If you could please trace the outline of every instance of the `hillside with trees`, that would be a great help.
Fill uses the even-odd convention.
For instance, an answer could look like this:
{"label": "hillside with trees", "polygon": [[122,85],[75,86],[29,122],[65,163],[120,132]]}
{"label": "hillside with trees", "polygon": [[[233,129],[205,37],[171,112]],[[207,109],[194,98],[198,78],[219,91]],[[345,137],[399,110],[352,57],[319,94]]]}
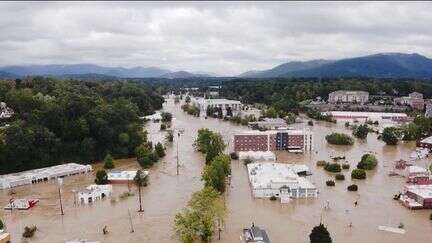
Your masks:
{"label": "hillside with trees", "polygon": [[162,107],[163,98],[155,94],[152,89],[141,84],[129,82],[100,82],[66,81],[50,78],[37,77],[24,80],[6,81],[0,81],[0,101],[6,102],[8,106],[15,111],[15,115],[7,121],[2,121],[3,125],[7,123],[0,132],[0,173],[9,173],[59,164],[65,162],[91,163],[96,160],[101,160],[109,153],[115,158],[122,158],[134,156],[136,147],[146,141],[146,135],[143,131],[139,116],[150,114]]}

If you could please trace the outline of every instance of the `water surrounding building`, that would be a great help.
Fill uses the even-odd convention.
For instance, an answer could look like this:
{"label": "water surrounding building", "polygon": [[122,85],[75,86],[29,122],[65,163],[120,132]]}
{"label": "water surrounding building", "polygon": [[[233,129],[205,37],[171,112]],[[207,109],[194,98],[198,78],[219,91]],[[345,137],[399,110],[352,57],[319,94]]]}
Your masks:
{"label": "water surrounding building", "polygon": [[112,193],[112,185],[100,185],[92,184],[87,187],[83,190],[78,192],[77,193],[78,202],[81,204],[87,204],[97,201],[95,200],[100,200],[106,197],[110,197]]}
{"label": "water surrounding building", "polygon": [[315,198],[318,194],[317,188],[305,178],[298,175],[298,174],[303,172],[307,166],[303,165],[279,163],[271,163],[267,162],[265,163],[251,163],[247,165],[248,174],[253,196],[257,198],[263,198],[276,197],[281,199],[281,202],[289,202],[290,198]]}
{"label": "water surrounding building", "polygon": [[240,112],[242,108],[242,104],[241,102],[236,100],[220,99],[207,99],[199,97],[196,97],[191,100],[191,104],[196,107],[200,109],[200,112],[201,116],[206,116],[208,107],[209,108],[221,108],[222,112],[223,117],[230,115],[229,112],[233,116],[241,115],[240,114]]}
{"label": "water surrounding building", "polygon": [[294,152],[302,152],[313,149],[313,135],[311,131],[305,130],[283,129],[278,130],[260,131],[247,131],[240,133],[234,135],[234,152],[247,151],[265,151],[286,150]]}
{"label": "water surrounding building", "polygon": [[363,104],[369,101],[369,93],[364,91],[355,91],[339,90],[329,93],[328,103],[333,103],[331,104],[340,103],[356,103]]}
{"label": "water surrounding building", "polygon": [[380,123],[386,123],[403,122],[408,120],[408,118],[407,114],[403,113],[392,113],[370,112],[362,112],[340,111],[329,111],[327,112],[322,112],[323,115],[331,115],[334,119],[349,120],[365,121],[369,120],[374,122],[377,121]]}
{"label": "water surrounding building", "polygon": [[15,173],[4,175],[0,175],[0,189],[12,188],[18,186],[32,184],[47,181],[51,179],[68,176],[86,173],[93,171],[91,165],[84,165],[73,163],[68,163],[66,164],[59,165],[38,169],[30,170],[22,172]]}
{"label": "water surrounding building", "polygon": [[399,199],[404,205],[405,206],[411,209],[432,209],[432,185],[406,185],[405,188],[405,192]]}
{"label": "water surrounding building", "polygon": [[423,98],[423,94],[416,92],[412,92],[414,93],[411,93],[407,96],[394,98],[394,104],[397,105],[406,105],[416,110],[423,110],[425,103],[424,99]]}
{"label": "water surrounding building", "polygon": [[270,130],[282,128],[286,128],[287,126],[287,124],[285,120],[281,118],[264,118],[264,119],[260,121],[250,122],[248,124],[249,127],[257,127],[263,129],[270,129]]}

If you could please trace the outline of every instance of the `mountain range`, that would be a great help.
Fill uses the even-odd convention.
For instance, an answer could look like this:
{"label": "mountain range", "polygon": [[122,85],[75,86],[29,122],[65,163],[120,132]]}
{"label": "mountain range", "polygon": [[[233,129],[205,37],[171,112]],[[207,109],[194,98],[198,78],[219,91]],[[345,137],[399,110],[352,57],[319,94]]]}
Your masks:
{"label": "mountain range", "polygon": [[[389,78],[409,78],[432,79],[432,60],[416,53],[412,54],[396,53],[381,53],[361,57],[347,58],[336,60],[329,60],[319,59],[307,61],[295,61],[284,63],[268,70],[250,71],[241,74],[236,77],[244,78],[280,78],[303,77],[366,77]],[[14,78],[31,75],[43,75],[82,79],[93,77],[100,79],[131,78],[156,78],[177,79],[199,77],[218,77],[218,75],[206,72],[172,71],[156,67],[135,67],[131,68],[117,67],[107,67],[91,64],[72,64],[70,65],[40,65],[8,66],[0,67],[0,78]]]}
{"label": "mountain range", "polygon": [[372,55],[352,58],[348,58],[337,60],[314,60],[302,62],[290,62],[279,65],[271,69],[259,71],[248,71],[238,76],[243,77],[251,78],[302,77],[366,77],[389,78],[432,78],[432,60],[416,53],[412,54],[396,53],[382,53]]}

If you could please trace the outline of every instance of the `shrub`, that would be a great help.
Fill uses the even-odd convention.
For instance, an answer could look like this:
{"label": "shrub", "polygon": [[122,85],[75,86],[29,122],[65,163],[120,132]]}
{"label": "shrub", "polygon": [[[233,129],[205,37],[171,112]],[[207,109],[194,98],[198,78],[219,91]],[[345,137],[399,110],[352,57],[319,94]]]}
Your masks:
{"label": "shrub", "polygon": [[332,180],[327,180],[326,183],[327,186],[335,186],[335,182]]}
{"label": "shrub", "polygon": [[160,158],[164,157],[165,155],[165,149],[163,145],[159,142],[158,142],[155,147],[155,151],[159,157]]}
{"label": "shrub", "polygon": [[375,156],[371,154],[364,154],[361,159],[361,161],[357,164],[357,168],[365,170],[370,170],[374,169],[377,165],[378,162]]}
{"label": "shrub", "polygon": [[239,158],[237,154],[238,153],[233,152],[231,153],[230,154],[231,159],[236,160],[240,159]]}
{"label": "shrub", "polygon": [[163,122],[160,126],[160,130],[166,130],[167,127],[165,123],[164,125]]}
{"label": "shrub", "polygon": [[0,230],[4,229],[5,226],[2,220],[0,218]]}
{"label": "shrub", "polygon": [[342,169],[346,170],[350,169],[350,165],[348,163],[345,163],[342,165]]}
{"label": "shrub", "polygon": [[24,231],[22,235],[25,238],[29,238],[33,237],[37,229],[37,227],[35,226],[30,226],[32,227],[26,226],[25,225]]}
{"label": "shrub", "polygon": [[348,192],[349,191],[358,191],[358,186],[354,184],[350,185],[347,187]]}
{"label": "shrub", "polygon": [[340,133],[334,133],[327,135],[325,138],[329,144],[340,145],[353,145],[354,143],[354,141],[352,137],[346,134]]}
{"label": "shrub", "polygon": [[347,127],[347,129],[350,125],[350,123],[349,122],[345,122],[345,127]]}
{"label": "shrub", "polygon": [[162,112],[161,115],[162,119],[160,120],[163,122],[171,122],[172,120],[172,114],[168,112]]}
{"label": "shrub", "polygon": [[345,176],[342,174],[336,174],[335,177],[336,180],[345,180]]}
{"label": "shrub", "polygon": [[320,166],[321,167],[325,166],[327,163],[327,162],[323,160],[320,160],[316,162],[316,166]]}
{"label": "shrub", "polygon": [[160,158],[157,152],[155,151],[154,151],[148,155],[152,163],[154,163],[158,162],[159,158]]}
{"label": "shrub", "polygon": [[354,169],[351,174],[351,178],[354,179],[366,179],[366,174],[365,170],[361,169]]}
{"label": "shrub", "polygon": [[172,130],[168,130],[168,132],[165,138],[167,141],[171,143],[172,141],[173,143],[174,138],[173,131]]}
{"label": "shrub", "polygon": [[313,126],[314,124],[312,120],[309,120],[308,123],[309,126]]}
{"label": "shrub", "polygon": [[369,129],[366,124],[358,126],[353,130],[353,135],[358,138],[363,139],[365,139],[367,137],[369,130]]}
{"label": "shrub", "polygon": [[273,201],[277,200],[276,196],[272,195],[270,198],[271,201]]}
{"label": "shrub", "polygon": [[341,172],[341,168],[340,164],[336,163],[327,163],[324,167],[325,170],[331,172],[336,173]]}
{"label": "shrub", "polygon": [[150,154],[148,154],[138,159],[138,162],[142,168],[148,168],[152,166],[153,164],[152,158],[151,158]]}
{"label": "shrub", "polygon": [[332,241],[330,234],[325,226],[321,223],[319,224],[321,225],[315,226],[312,230],[312,231],[309,236],[310,240],[310,243],[331,243]]}
{"label": "shrub", "polygon": [[397,129],[394,127],[386,127],[388,128],[384,128],[382,135],[382,140],[388,145],[396,145],[398,142]]}

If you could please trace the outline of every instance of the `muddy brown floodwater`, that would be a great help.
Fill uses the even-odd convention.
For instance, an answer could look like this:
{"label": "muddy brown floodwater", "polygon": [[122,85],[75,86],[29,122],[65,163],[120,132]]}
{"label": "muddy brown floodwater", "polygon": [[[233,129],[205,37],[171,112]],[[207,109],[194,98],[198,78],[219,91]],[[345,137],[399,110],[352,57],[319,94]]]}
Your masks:
{"label": "muddy brown floodwater", "polygon": [[[316,199],[299,199],[283,205],[276,201],[252,198],[245,167],[240,161],[232,161],[232,179],[230,187],[225,196],[228,210],[220,242],[240,242],[240,234],[243,227],[249,226],[252,222],[266,229],[272,242],[303,243],[309,242],[308,236],[312,228],[322,220],[328,227],[334,242],[366,243],[432,242],[432,221],[428,219],[432,210],[408,210],[392,199],[393,195],[399,192],[404,184],[404,178],[388,177],[392,162],[401,158],[408,158],[410,153],[415,147],[414,143],[403,143],[397,146],[386,146],[376,138],[376,134],[369,134],[366,142],[356,141],[354,146],[333,146],[326,143],[324,136],[334,131],[350,133],[343,125],[318,122],[313,126],[315,150],[311,153],[299,154],[277,153],[278,162],[301,163],[308,165],[314,174],[308,178],[319,188],[320,194]],[[15,198],[40,198],[40,203],[34,208],[27,211],[9,211],[1,210],[1,218],[5,221],[14,242],[20,242],[23,228],[28,225],[38,225],[38,231],[29,242],[48,243],[60,243],[66,240],[78,239],[99,240],[104,243],[131,242],[179,242],[173,231],[173,217],[186,203],[190,197],[191,193],[203,187],[200,178],[203,166],[203,156],[193,150],[192,145],[198,129],[205,128],[220,132],[230,147],[232,146],[232,136],[235,132],[246,128],[215,119],[195,118],[182,112],[179,105],[173,105],[173,99],[164,104],[164,110],[173,113],[175,119],[172,124],[177,128],[186,130],[179,140],[180,175],[176,176],[176,139],[172,145],[168,145],[167,156],[150,169],[150,185],[143,189],[143,213],[137,213],[138,203],[137,195],[123,200],[118,198],[120,194],[128,190],[127,185],[114,185],[113,192],[114,204],[108,199],[84,206],[74,206],[73,190],[81,189],[93,182],[95,173],[65,178],[63,190],[64,216],[60,215],[57,187],[55,181],[15,188],[16,193]],[[359,186],[359,192],[347,192],[346,187],[352,183],[349,171],[343,171],[346,177],[345,181],[336,181],[336,186],[331,188],[325,186],[325,181],[334,176],[315,166],[315,162],[320,159],[329,160],[330,156],[345,156],[352,169],[365,152],[373,152],[380,161],[376,171],[368,172],[367,180],[354,182]],[[158,131],[160,124],[149,122],[146,126],[151,140],[155,142],[164,140],[165,132]],[[377,227],[382,224],[397,227],[400,223],[404,224],[407,233],[402,235],[379,231]],[[135,159],[116,161],[116,168],[139,168]],[[0,190],[0,206],[4,206],[10,198],[7,190]],[[130,211],[135,232],[131,233],[128,211]],[[429,164],[431,160],[423,160],[416,162],[422,166]],[[110,234],[102,235],[102,229],[106,225]],[[323,206],[329,200],[330,210],[323,210]],[[101,165],[94,165],[95,172]],[[354,201],[358,201],[358,206],[354,208]],[[131,190],[135,192],[136,188],[131,185]],[[353,227],[347,227],[351,221]],[[306,124],[295,124],[300,127]]]}

